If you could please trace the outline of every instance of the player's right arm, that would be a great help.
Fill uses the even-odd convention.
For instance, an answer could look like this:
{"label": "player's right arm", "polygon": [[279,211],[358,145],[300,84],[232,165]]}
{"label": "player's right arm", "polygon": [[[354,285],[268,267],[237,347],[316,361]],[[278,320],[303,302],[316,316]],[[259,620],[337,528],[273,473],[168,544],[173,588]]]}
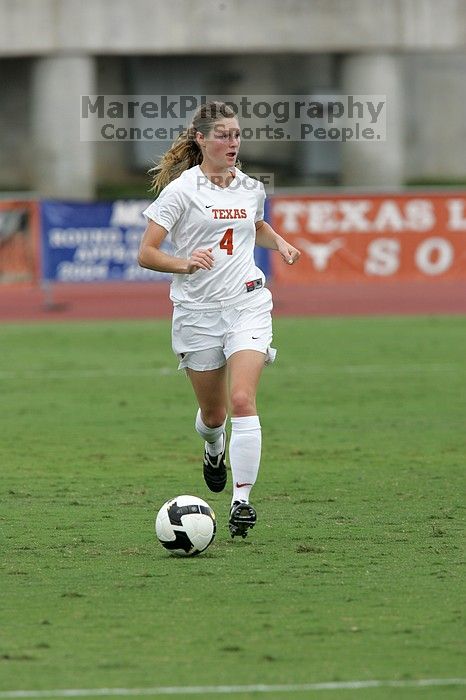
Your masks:
{"label": "player's right arm", "polygon": [[192,274],[200,269],[210,270],[213,265],[213,260],[212,249],[196,249],[187,260],[163,252],[160,248],[168,233],[165,228],[153,221],[149,221],[142,238],[139,250],[138,258],[138,262],[141,267],[161,272],[165,272],[181,274]]}

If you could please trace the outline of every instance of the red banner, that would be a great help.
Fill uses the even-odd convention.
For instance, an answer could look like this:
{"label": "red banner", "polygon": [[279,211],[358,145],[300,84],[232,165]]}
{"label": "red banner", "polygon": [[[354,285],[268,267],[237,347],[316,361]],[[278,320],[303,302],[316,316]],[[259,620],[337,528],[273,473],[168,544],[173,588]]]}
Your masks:
{"label": "red banner", "polygon": [[0,200],[0,285],[4,284],[33,283],[37,282],[39,261],[38,208],[37,203],[32,201],[10,200]]}
{"label": "red banner", "polygon": [[466,279],[466,195],[462,193],[423,193],[423,194],[383,195],[273,196],[270,205],[270,222],[276,231],[301,250],[302,255],[298,264],[288,269],[277,256],[272,256],[272,271],[275,279],[292,282],[310,282],[366,280]]}

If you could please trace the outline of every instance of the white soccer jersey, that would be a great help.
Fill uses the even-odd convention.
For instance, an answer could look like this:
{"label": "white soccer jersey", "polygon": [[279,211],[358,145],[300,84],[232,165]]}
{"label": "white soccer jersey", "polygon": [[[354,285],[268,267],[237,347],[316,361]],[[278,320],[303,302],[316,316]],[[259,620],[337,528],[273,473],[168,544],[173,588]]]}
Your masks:
{"label": "white soccer jersey", "polygon": [[[199,308],[216,308],[225,303],[232,302],[241,295],[248,293],[246,283],[250,283],[249,290],[264,285],[264,274],[255,264],[254,257],[255,235],[255,223],[264,217],[265,192],[262,183],[251,178],[236,168],[234,181],[224,189],[211,182],[203,173],[198,165],[185,171],[162,191],[158,198],[143,213],[147,218],[156,222],[167,230],[174,248],[173,254],[177,257],[188,259],[194,250],[200,248],[212,248],[215,263],[211,270],[199,270],[192,274],[174,274],[170,294],[172,302]],[[261,280],[255,285],[251,284],[256,280]]]}

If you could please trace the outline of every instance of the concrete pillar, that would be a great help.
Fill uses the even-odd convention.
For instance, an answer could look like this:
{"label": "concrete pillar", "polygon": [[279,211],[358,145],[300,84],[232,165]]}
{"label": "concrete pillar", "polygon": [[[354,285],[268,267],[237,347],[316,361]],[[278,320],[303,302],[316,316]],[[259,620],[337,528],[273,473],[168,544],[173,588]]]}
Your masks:
{"label": "concrete pillar", "polygon": [[402,185],[404,181],[404,146],[403,77],[401,57],[391,53],[365,53],[363,54],[349,54],[343,59],[342,72],[342,92],[347,95],[387,95],[386,141],[361,141],[342,144],[342,183],[347,186],[373,186],[380,187],[389,186],[394,187]]}
{"label": "concrete pillar", "polygon": [[36,58],[33,69],[32,92],[32,151],[33,187],[40,195],[49,197],[87,199],[95,195],[94,143],[80,141],[80,94],[95,94],[95,61],[92,56],[73,55]]}

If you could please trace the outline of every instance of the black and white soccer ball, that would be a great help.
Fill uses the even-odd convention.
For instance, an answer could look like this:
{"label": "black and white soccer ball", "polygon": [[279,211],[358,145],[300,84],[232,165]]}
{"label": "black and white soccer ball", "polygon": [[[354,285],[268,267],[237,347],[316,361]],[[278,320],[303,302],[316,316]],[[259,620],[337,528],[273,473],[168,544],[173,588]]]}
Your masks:
{"label": "black and white soccer ball", "polygon": [[155,527],[157,537],[162,545],[172,554],[183,557],[194,556],[199,554],[207,549],[214,539],[216,531],[216,520],[214,511],[205,501],[197,497],[188,495],[181,495],[164,503],[156,516]]}

